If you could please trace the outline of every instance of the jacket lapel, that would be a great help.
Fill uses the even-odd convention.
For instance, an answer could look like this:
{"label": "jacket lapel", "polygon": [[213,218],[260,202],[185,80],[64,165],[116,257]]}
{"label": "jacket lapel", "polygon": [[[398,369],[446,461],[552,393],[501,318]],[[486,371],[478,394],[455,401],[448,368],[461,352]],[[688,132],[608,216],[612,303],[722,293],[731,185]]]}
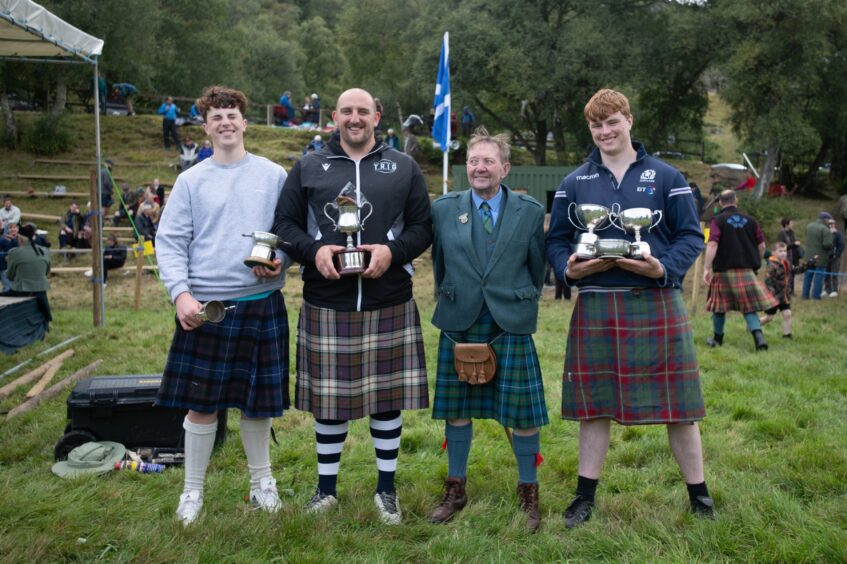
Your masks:
{"label": "jacket lapel", "polygon": [[475,219],[471,214],[475,213],[473,206],[469,189],[463,193],[457,201],[454,217],[460,247],[467,257],[470,263],[481,277],[483,273],[482,267],[473,244],[472,231],[473,222]]}
{"label": "jacket lapel", "polygon": [[521,202],[515,193],[510,191],[505,185],[501,185],[506,197],[498,219],[499,229],[494,249],[486,270],[486,274],[491,271],[498,261],[506,251],[509,242],[520,224],[521,207]]}

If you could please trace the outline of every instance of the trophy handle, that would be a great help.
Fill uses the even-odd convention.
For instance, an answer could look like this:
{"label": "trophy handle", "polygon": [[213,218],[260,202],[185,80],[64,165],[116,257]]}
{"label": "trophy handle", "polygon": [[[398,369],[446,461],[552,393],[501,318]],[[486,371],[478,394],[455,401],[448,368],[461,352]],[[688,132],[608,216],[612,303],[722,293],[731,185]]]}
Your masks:
{"label": "trophy handle", "polygon": [[658,209],[653,211],[653,215],[658,215],[658,219],[648,227],[647,231],[649,232],[652,228],[658,225],[661,221],[663,217],[663,211]]}
{"label": "trophy handle", "polygon": [[[604,229],[610,226],[614,226],[625,233],[627,232],[620,218],[621,213],[621,206],[618,202],[614,202],[610,207],[610,210],[608,218],[610,224],[602,228]],[[602,229],[595,229],[596,232]]]}
{"label": "trophy handle", "polygon": [[[371,203],[366,201],[362,205],[360,209],[360,229],[364,232],[364,224],[367,219],[372,215],[373,211],[373,207]],[[361,218],[361,210],[367,205],[370,209],[369,213],[363,218]]]}
{"label": "trophy handle", "polygon": [[327,208],[330,207],[337,209],[337,206],[332,202],[327,202],[323,208],[323,212],[326,217],[330,220],[333,225],[335,231],[338,231],[338,227],[336,221],[328,214]]}
{"label": "trophy handle", "polygon": [[[577,206],[576,202],[570,202],[567,210],[567,214],[569,221],[574,227],[578,229],[587,230],[586,226],[582,225],[582,222],[577,215],[573,211]],[[576,222],[572,219],[576,216]]]}

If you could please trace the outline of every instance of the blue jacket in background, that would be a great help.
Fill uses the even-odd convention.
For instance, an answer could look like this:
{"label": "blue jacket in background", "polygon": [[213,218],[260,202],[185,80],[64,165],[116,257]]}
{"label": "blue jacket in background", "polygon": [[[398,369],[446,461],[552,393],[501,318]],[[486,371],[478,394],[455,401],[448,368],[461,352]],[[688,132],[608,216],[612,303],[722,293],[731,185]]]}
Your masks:
{"label": "blue jacket in background", "polygon": [[[630,165],[619,186],[614,176],[603,164],[599,150],[595,148],[585,163],[566,177],[559,186],[553,201],[550,226],[546,241],[547,257],[557,276],[562,279],[567,263],[583,230],[575,228],[568,219],[570,203],[585,204],[598,204],[610,208],[616,203],[622,210],[641,207],[662,211],[661,222],[649,231],[642,230],[641,239],[650,245],[652,255],[660,261],[665,271],[665,279],[653,279],[617,268],[588,276],[577,281],[564,280],[579,287],[679,287],[685,274],[705,246],[694,199],[688,183],[680,172],[666,163],[649,155],[641,144],[633,142],[633,147],[637,153],[636,161]],[[595,233],[602,239],[624,239],[634,242],[634,236],[612,226]]]}
{"label": "blue jacket in background", "polygon": [[179,108],[173,103],[169,104],[166,102],[161,105],[157,111],[157,114],[160,114],[164,116],[164,119],[169,120],[175,121],[179,112]]}

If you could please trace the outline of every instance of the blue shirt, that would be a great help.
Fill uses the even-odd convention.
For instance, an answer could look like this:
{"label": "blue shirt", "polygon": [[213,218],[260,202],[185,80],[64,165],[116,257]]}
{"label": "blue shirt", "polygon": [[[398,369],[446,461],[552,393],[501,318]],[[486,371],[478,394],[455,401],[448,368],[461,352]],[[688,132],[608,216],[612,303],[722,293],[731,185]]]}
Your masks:
{"label": "blue shirt", "polygon": [[499,214],[499,210],[501,206],[504,191],[501,186],[496,195],[489,200],[485,200],[477,195],[477,193],[471,189],[471,196],[476,210],[478,211],[480,218],[482,218],[482,212],[480,207],[483,202],[487,202],[491,210],[492,218],[492,225],[496,225]]}
{"label": "blue shirt", "polygon": [[169,120],[176,120],[177,115],[179,111],[178,107],[173,103],[169,104],[164,102],[157,111],[158,114],[164,115],[164,119]]}

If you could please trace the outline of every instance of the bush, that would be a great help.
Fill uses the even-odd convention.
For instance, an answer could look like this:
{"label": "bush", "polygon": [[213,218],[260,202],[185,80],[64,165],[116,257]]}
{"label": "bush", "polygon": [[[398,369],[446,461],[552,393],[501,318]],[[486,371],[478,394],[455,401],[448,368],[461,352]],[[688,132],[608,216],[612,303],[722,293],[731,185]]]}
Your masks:
{"label": "bush", "polygon": [[60,119],[53,119],[46,115],[38,118],[22,132],[22,149],[35,154],[45,156],[52,156],[69,150],[71,146],[71,137],[68,131],[62,127]]}

